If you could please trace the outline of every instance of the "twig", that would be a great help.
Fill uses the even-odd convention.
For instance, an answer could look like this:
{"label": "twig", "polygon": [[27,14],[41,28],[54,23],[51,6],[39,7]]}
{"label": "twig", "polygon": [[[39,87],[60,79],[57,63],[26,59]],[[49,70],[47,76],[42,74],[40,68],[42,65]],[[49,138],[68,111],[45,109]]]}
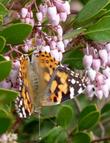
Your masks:
{"label": "twig", "polygon": [[81,110],[80,104],[77,98],[74,98],[74,103],[76,104],[77,110],[80,114]]}
{"label": "twig", "polygon": [[103,141],[107,141],[110,140],[110,137],[107,137],[98,139],[92,141],[91,143],[95,143]]}

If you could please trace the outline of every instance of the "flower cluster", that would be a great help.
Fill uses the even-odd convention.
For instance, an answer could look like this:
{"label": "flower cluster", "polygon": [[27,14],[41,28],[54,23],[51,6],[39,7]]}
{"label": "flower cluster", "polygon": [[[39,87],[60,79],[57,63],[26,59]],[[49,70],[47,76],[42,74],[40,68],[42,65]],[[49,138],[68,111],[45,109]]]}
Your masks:
{"label": "flower cluster", "polygon": [[6,133],[8,134],[4,134],[0,136],[0,143],[17,143],[17,134],[11,133]]}
{"label": "flower cluster", "polygon": [[[41,51],[43,51],[50,52],[53,57],[55,57],[56,60],[61,61],[62,59],[62,54],[65,50],[65,48],[67,45],[69,41],[70,40],[63,40],[63,29],[61,25],[60,26],[60,22],[65,22],[67,18],[68,14],[70,14],[70,6],[68,2],[69,1],[56,0],[52,0],[54,1],[46,1],[42,4],[38,5],[40,6],[38,7],[35,5],[37,11],[35,17],[36,15],[37,21],[33,20],[32,25],[34,24],[35,29],[36,27],[35,34],[31,39],[30,39],[26,41],[24,46],[23,49],[26,52],[34,47],[34,48],[39,46]],[[30,8],[22,8],[21,11],[21,20],[24,22],[29,24],[31,22],[28,22],[33,19],[33,16],[32,11],[29,11]],[[48,24],[43,25],[44,21],[45,21],[48,20]],[[42,30],[43,28],[47,29],[47,32],[45,32]],[[27,19],[28,17],[28,21]],[[30,20],[29,19],[30,17]]]}
{"label": "flower cluster", "polygon": [[19,16],[22,22],[29,24],[31,24],[33,27],[35,23],[34,21],[33,14],[30,8],[23,8],[22,7],[21,12]]}
{"label": "flower cluster", "polygon": [[100,99],[102,99],[103,95],[106,99],[109,95],[110,91],[110,43],[106,43],[108,44],[104,44],[100,46],[93,48],[95,47],[88,47],[86,48],[86,52],[84,53],[86,53],[83,59],[83,63],[87,71],[87,74],[89,79],[89,83],[87,87],[87,92],[90,97],[93,97],[94,95],[94,94]]}

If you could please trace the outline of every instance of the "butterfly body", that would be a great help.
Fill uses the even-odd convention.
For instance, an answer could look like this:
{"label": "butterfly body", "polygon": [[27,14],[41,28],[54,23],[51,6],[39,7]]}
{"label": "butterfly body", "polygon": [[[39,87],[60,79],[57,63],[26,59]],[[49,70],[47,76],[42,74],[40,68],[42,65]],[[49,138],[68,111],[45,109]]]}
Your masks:
{"label": "butterfly body", "polygon": [[58,104],[66,100],[74,98],[74,96],[78,95],[83,92],[86,86],[87,81],[85,77],[85,75],[82,79],[79,74],[72,71],[66,66],[62,65],[51,56],[50,53],[44,52],[34,52],[32,56],[32,60],[29,59],[28,55],[22,55],[20,59],[19,81],[19,85],[20,85],[19,89],[20,93],[15,102],[15,104],[16,110],[20,118],[26,118],[26,117],[31,115],[37,108],[44,106],[48,106]]}

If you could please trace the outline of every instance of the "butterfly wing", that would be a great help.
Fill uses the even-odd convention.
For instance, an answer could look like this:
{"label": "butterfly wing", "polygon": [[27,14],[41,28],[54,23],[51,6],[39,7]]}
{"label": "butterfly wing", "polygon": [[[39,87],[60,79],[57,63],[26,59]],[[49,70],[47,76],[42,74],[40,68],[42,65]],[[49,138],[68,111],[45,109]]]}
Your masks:
{"label": "butterfly wing", "polygon": [[[82,93],[83,93],[87,83],[87,77],[83,75],[81,78],[80,74],[72,71],[67,67],[62,65],[59,65],[54,72],[51,79],[47,89],[46,93],[48,97],[46,100],[48,99],[48,106],[50,102],[50,106],[52,104],[58,104],[64,101],[69,99],[73,99],[76,96]],[[46,103],[44,100],[44,105],[45,107]]]}
{"label": "butterfly wing", "polygon": [[33,109],[32,104],[31,98],[30,93],[31,95],[31,89],[29,81],[29,74],[28,76],[30,63],[28,56],[26,55],[22,55],[20,59],[20,63],[19,74],[19,96],[16,98],[15,105],[16,110],[20,118],[25,118],[30,115],[31,115]]}
{"label": "butterfly wing", "polygon": [[[35,74],[39,76],[39,85],[37,91],[38,92],[37,96],[34,97],[34,105],[35,111],[38,107],[42,106],[42,102],[43,102],[46,96],[46,92],[45,92],[47,89],[49,82],[54,71],[59,63],[59,62],[54,59],[50,54],[51,53],[43,52],[34,52],[32,56],[32,61],[34,72],[37,73]],[[48,102],[46,99],[46,103],[48,104]]]}

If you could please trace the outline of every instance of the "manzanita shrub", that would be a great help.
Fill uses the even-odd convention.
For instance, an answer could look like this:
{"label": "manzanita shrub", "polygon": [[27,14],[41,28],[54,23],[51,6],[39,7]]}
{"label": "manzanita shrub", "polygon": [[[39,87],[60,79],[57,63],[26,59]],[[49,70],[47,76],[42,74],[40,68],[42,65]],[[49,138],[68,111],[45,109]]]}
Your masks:
{"label": "manzanita shrub", "polygon": [[[21,0],[17,1],[15,0],[0,0],[0,143],[33,143],[35,142],[44,143],[109,143],[110,141],[110,75],[110,6],[110,0],[72,0],[68,1],[58,0]],[[48,52],[57,60],[69,67],[73,70],[86,73],[88,80],[87,86],[85,89],[85,93],[80,95],[73,100],[69,100],[61,104],[49,107],[43,107],[40,114],[35,113],[35,114],[25,119],[20,119],[16,113],[14,103],[16,98],[19,94],[19,84],[18,80],[19,64],[20,66],[19,60],[20,56],[25,53],[31,55],[36,48],[40,46],[40,50]]]}

